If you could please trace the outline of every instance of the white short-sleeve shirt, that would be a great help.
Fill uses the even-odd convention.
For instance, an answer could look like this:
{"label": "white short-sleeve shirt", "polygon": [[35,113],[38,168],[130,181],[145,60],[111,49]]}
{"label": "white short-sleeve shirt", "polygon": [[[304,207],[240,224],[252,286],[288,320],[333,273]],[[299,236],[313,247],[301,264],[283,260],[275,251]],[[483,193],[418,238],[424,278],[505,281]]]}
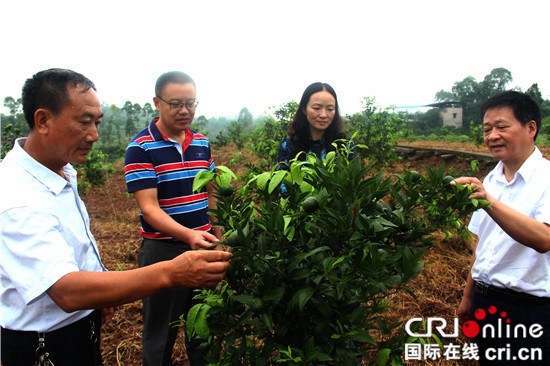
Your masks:
{"label": "white short-sleeve shirt", "polygon": [[76,172],[69,164],[63,168],[67,180],[40,164],[24,151],[22,147],[27,139],[16,140],[14,148],[0,164],[0,252],[1,302],[0,325],[6,329],[43,332],[55,330],[70,324],[88,315],[92,310],[76,311],[68,314],[54,303],[46,292],[53,284],[68,273],[78,271],[104,271],[97,245],[90,230],[88,213],[77,192]]}
{"label": "white short-sleeve shirt", "polygon": [[[541,297],[550,297],[550,252],[542,254],[514,240],[499,227],[483,209],[473,213],[469,226],[470,231],[479,236],[479,242],[476,252],[476,259],[471,272],[472,278],[501,288],[505,288]],[[512,181],[508,182],[503,174],[503,165],[500,161],[495,168],[488,174],[483,183],[486,190],[491,196],[519,212],[544,223],[550,223],[550,161],[544,159],[539,149],[535,150],[519,169]]]}

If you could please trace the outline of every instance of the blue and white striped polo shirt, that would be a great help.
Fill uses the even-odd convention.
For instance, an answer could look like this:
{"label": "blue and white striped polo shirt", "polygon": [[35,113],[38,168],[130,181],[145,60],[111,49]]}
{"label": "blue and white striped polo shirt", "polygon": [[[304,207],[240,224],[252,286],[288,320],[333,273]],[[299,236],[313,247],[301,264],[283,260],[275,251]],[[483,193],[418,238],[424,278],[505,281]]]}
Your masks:
{"label": "blue and white striped polo shirt", "polygon": [[[210,229],[210,222],[208,214],[208,195],[205,188],[194,195],[192,188],[194,177],[200,171],[206,169],[212,171],[215,167],[212,157],[208,140],[205,136],[188,128],[186,132],[186,139],[181,147],[177,142],[166,137],[157,129],[158,116],[152,120],[150,125],[138,133],[130,142],[126,150],[125,163],[125,175],[128,192],[132,193],[143,189],[156,188],[160,207],[177,222],[190,229],[205,231]],[[140,233],[143,237],[155,239],[172,239],[172,237],[157,231],[146,222],[140,213],[141,227]]]}

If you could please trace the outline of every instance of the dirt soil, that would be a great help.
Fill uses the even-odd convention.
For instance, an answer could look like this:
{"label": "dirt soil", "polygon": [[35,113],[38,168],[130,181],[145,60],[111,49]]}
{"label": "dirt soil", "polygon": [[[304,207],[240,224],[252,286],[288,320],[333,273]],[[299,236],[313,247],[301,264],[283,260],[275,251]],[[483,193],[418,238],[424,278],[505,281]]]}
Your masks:
{"label": "dirt soil", "polygon": [[[420,276],[411,283],[412,292],[416,294],[416,299],[406,294],[395,296],[391,301],[388,315],[395,321],[405,321],[414,316],[428,317],[435,316],[450,319],[455,316],[455,311],[460,301],[467,274],[473,240],[465,240],[455,237],[445,240],[441,236],[436,239],[436,244],[426,257],[425,266]],[[92,230],[99,245],[103,261],[108,269],[113,271],[137,268],[137,253],[140,244],[139,227],[139,210],[133,197],[127,194],[123,171],[123,161],[114,163],[115,173],[108,178],[108,184],[102,187],[94,188],[83,197],[91,218]],[[141,309],[141,300],[117,307],[113,322],[102,330],[102,351],[105,365],[141,365],[141,334],[142,330]],[[442,159],[435,156],[427,158],[401,161],[390,168],[392,172],[401,173],[404,168],[424,172],[423,166],[437,167],[441,165]],[[228,166],[238,174],[245,169],[241,166],[230,166],[229,162],[237,151],[235,147],[224,147],[213,151],[216,164]],[[173,355],[173,365],[187,365],[183,339],[180,332]],[[460,171],[468,167],[469,163],[464,160],[456,159],[446,165]],[[450,143],[444,143],[444,148],[477,151],[476,148],[462,146],[450,147]],[[486,167],[479,175],[484,176],[491,167]],[[243,156],[248,157],[248,151],[243,151]]]}

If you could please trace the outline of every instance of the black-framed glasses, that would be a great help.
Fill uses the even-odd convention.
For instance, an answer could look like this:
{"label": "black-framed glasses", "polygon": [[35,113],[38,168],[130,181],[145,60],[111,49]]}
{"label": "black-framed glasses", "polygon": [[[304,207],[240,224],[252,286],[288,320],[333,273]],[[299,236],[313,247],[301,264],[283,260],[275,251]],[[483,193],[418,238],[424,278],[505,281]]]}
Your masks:
{"label": "black-framed glasses", "polygon": [[168,104],[171,110],[178,111],[179,111],[185,106],[188,111],[194,110],[197,106],[199,102],[196,99],[194,100],[187,101],[182,103],[180,102],[177,103],[169,102],[157,96],[158,99]]}

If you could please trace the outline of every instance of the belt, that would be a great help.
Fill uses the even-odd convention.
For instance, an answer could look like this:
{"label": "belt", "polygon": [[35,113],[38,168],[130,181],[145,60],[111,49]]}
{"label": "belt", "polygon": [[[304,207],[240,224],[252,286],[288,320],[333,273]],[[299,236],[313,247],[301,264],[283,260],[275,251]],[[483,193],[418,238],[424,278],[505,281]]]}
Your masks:
{"label": "belt", "polygon": [[539,304],[550,304],[550,298],[546,297],[540,297],[508,289],[496,287],[485,283],[484,282],[474,281],[475,287],[475,291],[479,294],[483,296],[503,301],[511,301],[523,303],[529,302]]}

